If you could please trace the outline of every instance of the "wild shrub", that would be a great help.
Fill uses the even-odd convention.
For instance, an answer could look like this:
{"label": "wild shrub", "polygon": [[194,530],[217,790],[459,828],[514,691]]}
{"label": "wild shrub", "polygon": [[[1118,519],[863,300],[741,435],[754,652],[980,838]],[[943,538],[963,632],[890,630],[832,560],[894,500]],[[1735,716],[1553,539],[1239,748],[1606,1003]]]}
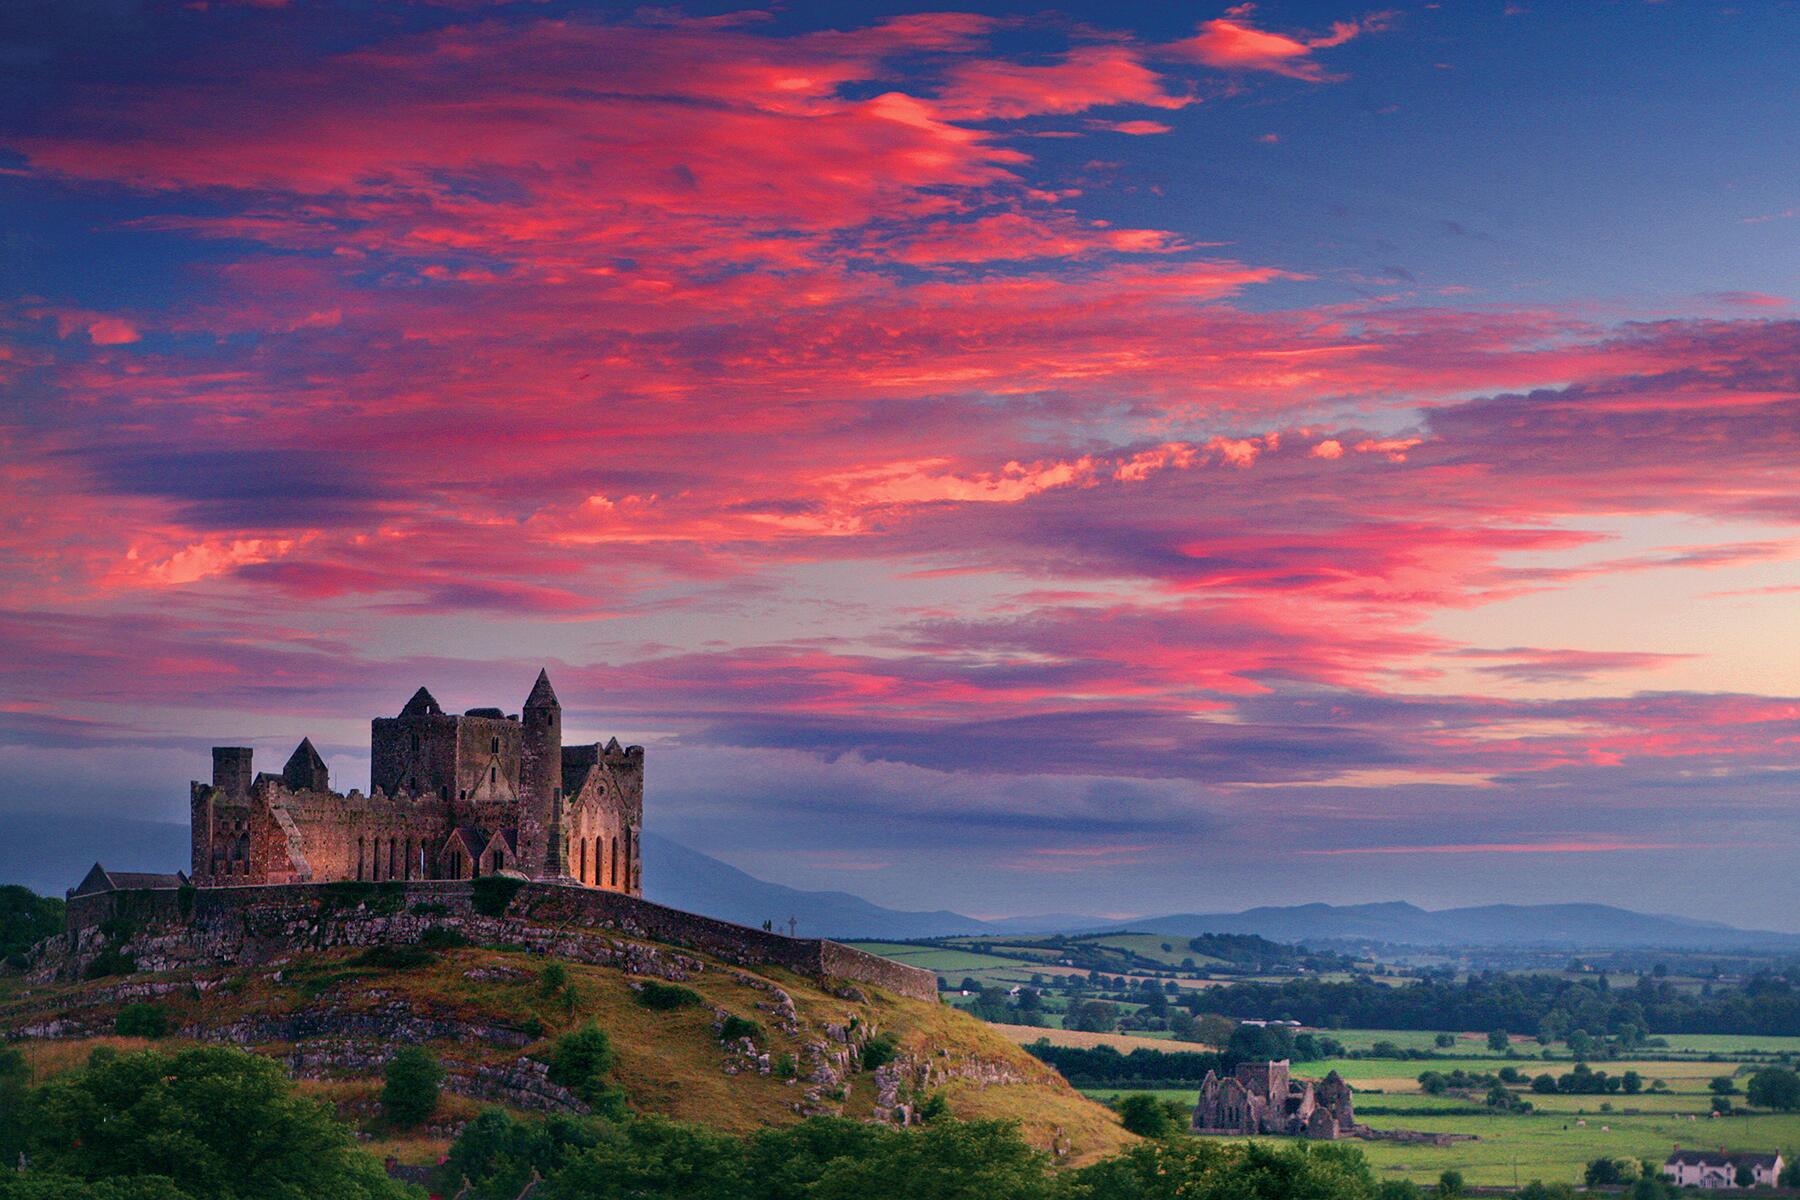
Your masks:
{"label": "wild shrub", "polygon": [[430,949],[451,949],[469,946],[469,940],[458,930],[443,926],[433,926],[423,931],[416,945]]}
{"label": "wild shrub", "polygon": [[892,1062],[898,1055],[898,1041],[891,1033],[884,1033],[867,1040],[862,1049],[861,1062],[865,1070],[875,1070]]}
{"label": "wild shrub", "polygon": [[431,950],[419,945],[396,944],[380,944],[370,948],[357,958],[354,965],[387,970],[405,970],[434,965],[437,961],[437,955]]}
{"label": "wild shrub", "polygon": [[695,1007],[704,1003],[700,993],[684,986],[651,981],[644,981],[641,988],[634,993],[634,998],[639,1005],[652,1010],[665,1011]]}
{"label": "wild shrub", "polygon": [[513,899],[523,885],[524,881],[506,876],[482,876],[472,881],[472,904],[476,911],[484,916],[501,917],[505,914]]}
{"label": "wild shrub", "polygon": [[166,1011],[159,1004],[141,1003],[124,1006],[115,1019],[115,1032],[121,1036],[158,1039],[166,1036],[170,1030]]}
{"label": "wild shrub", "polygon": [[719,1033],[720,1041],[729,1044],[746,1038],[754,1040],[762,1034],[762,1027],[753,1020],[735,1015],[728,1015],[723,1022]]}
{"label": "wild shrub", "polygon": [[387,1065],[381,1100],[383,1114],[391,1124],[404,1128],[416,1126],[430,1117],[437,1107],[443,1070],[437,1059],[428,1051],[419,1046],[408,1046],[401,1049]]}
{"label": "wild shrub", "polygon": [[584,1101],[593,1106],[599,1106],[610,1092],[604,1078],[616,1066],[616,1053],[607,1034],[596,1026],[590,1024],[558,1039],[553,1046],[548,1060],[550,1081],[571,1090]]}

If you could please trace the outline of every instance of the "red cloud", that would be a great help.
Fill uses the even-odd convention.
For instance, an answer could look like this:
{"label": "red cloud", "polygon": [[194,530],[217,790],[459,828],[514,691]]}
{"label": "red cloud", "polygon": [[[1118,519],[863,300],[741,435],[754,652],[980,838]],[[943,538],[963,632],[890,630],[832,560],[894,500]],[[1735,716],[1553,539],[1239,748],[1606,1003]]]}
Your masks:
{"label": "red cloud", "polygon": [[1266,71],[1318,83],[1335,78],[1311,57],[1315,51],[1341,45],[1362,33],[1383,29],[1388,18],[1385,13],[1355,21],[1335,21],[1329,34],[1308,37],[1294,36],[1257,29],[1248,22],[1253,5],[1242,5],[1231,10],[1229,16],[1203,22],[1197,35],[1162,48],[1164,53],[1228,71]]}

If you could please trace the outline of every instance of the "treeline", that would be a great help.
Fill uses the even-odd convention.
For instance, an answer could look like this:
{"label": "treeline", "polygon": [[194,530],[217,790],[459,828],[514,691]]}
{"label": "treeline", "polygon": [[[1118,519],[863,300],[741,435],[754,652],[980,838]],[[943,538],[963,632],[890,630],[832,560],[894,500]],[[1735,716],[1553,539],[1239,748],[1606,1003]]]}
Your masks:
{"label": "treeline", "polygon": [[1647,1033],[1719,1033],[1749,1035],[1800,1035],[1800,992],[1785,975],[1760,974],[1741,986],[1697,995],[1680,991],[1663,980],[1644,975],[1631,988],[1611,988],[1604,977],[1575,980],[1543,975],[1492,974],[1475,975],[1462,982],[1432,978],[1406,987],[1390,987],[1365,979],[1346,982],[1296,980],[1280,984],[1238,984],[1197,992],[1190,1002],[1196,1009],[1235,1018],[1288,1019],[1315,1026],[1411,1030],[1500,1029],[1536,1035],[1545,1042],[1561,1039],[1574,1031],[1630,1037]]}
{"label": "treeline", "polygon": [[1210,1070],[1223,1074],[1234,1070],[1240,1058],[1233,1054],[1192,1051],[1163,1051],[1141,1048],[1124,1055],[1110,1046],[1082,1047],[1051,1044],[1046,1038],[1025,1046],[1029,1053],[1053,1067],[1075,1087],[1198,1087]]}
{"label": "treeline", "polygon": [[1344,1048],[1333,1039],[1308,1033],[1297,1034],[1283,1028],[1242,1025],[1235,1029],[1222,1052],[1138,1048],[1125,1055],[1110,1046],[1083,1047],[1054,1045],[1045,1037],[1025,1046],[1029,1053],[1052,1066],[1077,1087],[1198,1086],[1209,1070],[1228,1075],[1240,1062],[1285,1059],[1298,1063],[1339,1056]]}

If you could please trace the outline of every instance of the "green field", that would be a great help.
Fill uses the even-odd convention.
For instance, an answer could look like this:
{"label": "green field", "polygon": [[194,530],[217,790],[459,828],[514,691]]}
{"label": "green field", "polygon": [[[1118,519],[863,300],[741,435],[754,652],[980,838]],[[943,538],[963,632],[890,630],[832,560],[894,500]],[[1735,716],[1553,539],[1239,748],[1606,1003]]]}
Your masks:
{"label": "green field", "polygon": [[848,942],[854,948],[914,966],[940,973],[951,972],[970,974],[980,971],[1003,970],[1022,973],[1028,979],[1031,972],[1030,964],[993,955],[958,949],[887,942]]}
{"label": "green field", "polygon": [[[1664,1079],[1669,1092],[1607,1095],[1521,1094],[1536,1110],[1528,1114],[1469,1114],[1466,1109],[1482,1105],[1480,1096],[1428,1096],[1417,1091],[1417,1075],[1425,1070],[1491,1073],[1506,1062],[1494,1056],[1475,1055],[1438,1060],[1342,1059],[1296,1064],[1297,1075],[1317,1079],[1334,1069],[1354,1084],[1362,1120],[1369,1126],[1476,1135],[1479,1140],[1438,1146],[1374,1142],[1357,1143],[1383,1178],[1402,1178],[1429,1185],[1443,1169],[1459,1169],[1472,1185],[1509,1185],[1534,1179],[1579,1183],[1586,1163],[1600,1156],[1663,1159],[1674,1145],[1752,1150],[1800,1151],[1800,1114],[1740,1113],[1711,1119],[1708,1083],[1714,1075],[1736,1075],[1741,1089],[1751,1067],[1698,1061],[1642,1059],[1594,1064],[1612,1076],[1634,1069],[1646,1080]],[[1671,1038],[1682,1050],[1727,1053],[1750,1049],[1783,1050],[1793,1038]],[[1572,1064],[1513,1061],[1526,1074],[1567,1072]],[[1191,1107],[1197,1098],[1194,1090],[1164,1090],[1153,1093]],[[1359,1040],[1407,1042],[1386,1031],[1353,1031]],[[1122,1094],[1116,1089],[1087,1089],[1101,1100]]]}
{"label": "green field", "polygon": [[[1562,1097],[1589,1102],[1589,1115],[1541,1112],[1524,1115],[1467,1116],[1442,1113],[1442,1108],[1466,1106],[1469,1101],[1420,1096],[1366,1095],[1363,1100],[1371,1106],[1407,1109],[1404,1113],[1375,1115],[1363,1119],[1372,1127],[1475,1134],[1479,1140],[1439,1146],[1370,1142],[1354,1143],[1367,1155],[1380,1177],[1410,1179],[1423,1185],[1432,1183],[1443,1170],[1457,1168],[1473,1185],[1509,1185],[1534,1179],[1579,1183],[1586,1163],[1600,1156],[1663,1159],[1674,1145],[1791,1152],[1800,1146],[1800,1114],[1756,1114],[1717,1119],[1663,1112],[1597,1114],[1598,1097]],[[1197,1097],[1193,1090],[1165,1090],[1152,1093],[1191,1106]],[[1612,1097],[1614,1105],[1646,1103],[1683,1098]],[[1114,1089],[1090,1089],[1088,1094],[1103,1100],[1122,1094]],[[1684,1098],[1689,1109],[1705,1108],[1695,1095]]]}

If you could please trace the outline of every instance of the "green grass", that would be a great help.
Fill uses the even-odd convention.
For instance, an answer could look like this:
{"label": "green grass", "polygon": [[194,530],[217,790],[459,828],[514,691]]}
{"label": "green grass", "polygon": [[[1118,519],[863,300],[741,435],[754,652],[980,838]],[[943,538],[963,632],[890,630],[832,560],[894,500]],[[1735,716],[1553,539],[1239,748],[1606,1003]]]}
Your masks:
{"label": "green grass", "polygon": [[959,977],[949,980],[953,984],[960,983],[960,975],[983,970],[1005,970],[1021,972],[1027,980],[1030,974],[1030,965],[993,955],[936,946],[922,946],[899,943],[873,941],[847,943],[855,948],[913,966],[941,973],[956,972]]}
{"label": "green grass", "polygon": [[[1713,1120],[1701,1115],[1692,1120],[1675,1112],[1598,1113],[1601,1097],[1529,1097],[1535,1103],[1544,1099],[1585,1102],[1588,1113],[1541,1111],[1523,1115],[1455,1115],[1441,1110],[1466,1106],[1470,1101],[1453,1097],[1363,1094],[1366,1105],[1406,1111],[1363,1118],[1372,1127],[1473,1134],[1480,1140],[1439,1146],[1356,1141],[1381,1178],[1410,1179],[1423,1185],[1432,1183],[1443,1170],[1455,1168],[1473,1185],[1505,1185],[1537,1179],[1579,1183],[1586,1163],[1599,1156],[1647,1158],[1660,1162],[1674,1145],[1791,1152],[1800,1146],[1800,1114],[1757,1113]],[[1696,1096],[1668,1097],[1610,1097],[1616,1108],[1682,1102],[1691,1110],[1703,1109]],[[1149,1093],[1190,1107],[1197,1100],[1194,1090],[1161,1089]],[[1087,1089],[1088,1095],[1104,1101],[1125,1093],[1115,1089]],[[1311,1063],[1307,1075],[1319,1074]]]}
{"label": "green grass", "polygon": [[[1480,1096],[1428,1096],[1416,1091],[1421,1070],[1490,1072],[1513,1064],[1528,1075],[1566,1073],[1570,1062],[1507,1061],[1479,1054],[1431,1061],[1386,1059],[1334,1060],[1296,1065],[1300,1077],[1318,1078],[1335,1068],[1358,1089],[1358,1107],[1394,1110],[1364,1117],[1371,1127],[1472,1134],[1481,1140],[1440,1147],[1379,1142],[1356,1142],[1383,1178],[1401,1178],[1428,1185],[1445,1169],[1459,1169],[1472,1185],[1511,1185],[1515,1178],[1578,1183],[1586,1163],[1600,1156],[1663,1159],[1674,1145],[1791,1152],[1800,1149],[1800,1114],[1744,1113],[1721,1119],[1708,1118],[1710,1077],[1734,1073],[1739,1065],[1643,1058],[1594,1065],[1612,1075],[1636,1069],[1646,1081],[1664,1079],[1671,1092],[1628,1095],[1523,1095],[1536,1109],[1530,1114],[1470,1114],[1455,1111],[1482,1103]],[[1674,1049],[1720,1053],[1785,1049],[1786,1038],[1670,1037]],[[1422,1035],[1360,1029],[1335,1033],[1353,1045],[1388,1039],[1406,1047]],[[1187,1089],[1154,1091],[1156,1095],[1191,1107],[1197,1093]],[[1122,1094],[1116,1089],[1089,1089],[1087,1094],[1103,1100]]]}
{"label": "green grass", "polygon": [[1139,934],[1125,933],[1104,935],[1079,939],[1085,944],[1121,950],[1143,959],[1173,967],[1180,967],[1184,960],[1192,960],[1196,965],[1216,964],[1224,960],[1197,954],[1188,947],[1187,939],[1153,934]]}

